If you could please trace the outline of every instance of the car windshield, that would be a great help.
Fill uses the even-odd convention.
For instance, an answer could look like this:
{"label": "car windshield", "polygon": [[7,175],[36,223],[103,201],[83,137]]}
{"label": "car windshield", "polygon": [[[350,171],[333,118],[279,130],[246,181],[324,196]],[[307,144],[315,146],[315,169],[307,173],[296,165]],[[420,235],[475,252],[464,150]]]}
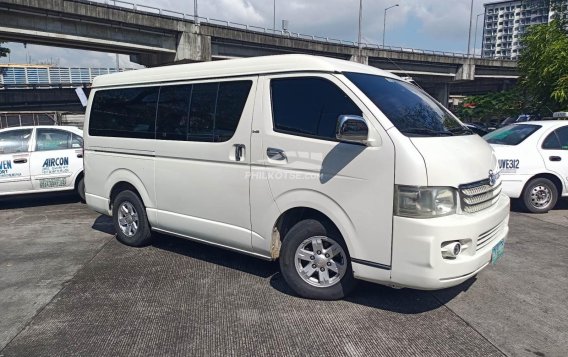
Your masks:
{"label": "car windshield", "polygon": [[359,73],[347,72],[343,74],[360,89],[385,115],[402,134],[409,136],[431,137],[438,136],[473,135],[472,131],[465,126],[445,108],[416,86],[400,80],[374,75]]}
{"label": "car windshield", "polygon": [[487,142],[491,144],[508,145],[517,145],[523,141],[539,129],[542,127],[540,125],[526,124],[521,125],[512,125],[498,129],[488,134],[483,137]]}

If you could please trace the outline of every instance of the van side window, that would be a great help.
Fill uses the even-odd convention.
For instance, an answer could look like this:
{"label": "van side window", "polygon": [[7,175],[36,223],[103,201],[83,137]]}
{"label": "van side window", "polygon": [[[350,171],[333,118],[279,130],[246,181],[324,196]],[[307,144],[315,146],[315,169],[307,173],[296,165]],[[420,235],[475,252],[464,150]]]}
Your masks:
{"label": "van side window", "polygon": [[95,93],[90,114],[89,135],[100,136],[155,139],[155,124],[159,87],[142,87],[140,88],[129,88],[105,90],[100,90]]}
{"label": "van side window", "polygon": [[66,131],[54,129],[37,129],[36,136],[36,151],[62,150],[69,149],[71,142],[72,133]]}
{"label": "van side window", "polygon": [[214,130],[217,98],[219,83],[206,83],[204,84],[197,84],[193,86],[192,100],[190,110],[190,116],[188,138],[189,141],[203,141],[214,142]]}
{"label": "van side window", "polygon": [[199,141],[206,142],[225,142],[231,138],[236,130],[252,86],[252,81],[237,81],[208,83],[189,85],[165,86],[161,88],[158,107],[157,122],[157,132],[156,139],[161,140]]}
{"label": "van side window", "polygon": [[189,109],[192,89],[192,85],[176,85],[174,86],[167,86],[161,87],[159,101],[157,119],[157,130],[156,139],[161,140],[186,140],[189,120]]}
{"label": "van side window", "polygon": [[552,150],[568,150],[568,125],[557,129],[548,135],[547,138],[543,141],[542,148]]}
{"label": "van side window", "polygon": [[327,140],[336,140],[336,132],[337,120],[340,115],[356,115],[361,116],[362,112],[344,92],[331,82],[325,79],[316,77],[304,77],[302,78],[284,78],[271,80],[271,89],[274,130],[279,132],[319,138]]}
{"label": "van side window", "polygon": [[235,132],[245,106],[252,85],[252,81],[236,81],[232,82],[220,82],[217,103],[215,126],[215,134],[216,140],[221,142],[229,140]]}

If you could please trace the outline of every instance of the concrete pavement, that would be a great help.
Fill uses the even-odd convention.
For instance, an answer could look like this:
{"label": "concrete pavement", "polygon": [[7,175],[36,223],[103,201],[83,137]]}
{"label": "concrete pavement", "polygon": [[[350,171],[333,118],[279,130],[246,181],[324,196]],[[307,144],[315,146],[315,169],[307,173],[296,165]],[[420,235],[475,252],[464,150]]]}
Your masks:
{"label": "concrete pavement", "polygon": [[91,212],[74,198],[57,196],[44,199],[31,198],[0,201],[0,290],[0,356],[73,355],[302,355],[311,354],[360,356],[395,355],[439,356],[566,356],[568,336],[568,233],[568,204],[547,215],[511,214],[511,234],[501,260],[461,286],[432,293],[405,289],[397,290],[361,282],[353,295],[344,301],[328,302],[304,300],[294,296],[278,273],[277,264],[175,238],[159,236],[152,246],[140,249],[123,246],[112,238],[112,226],[108,219]]}

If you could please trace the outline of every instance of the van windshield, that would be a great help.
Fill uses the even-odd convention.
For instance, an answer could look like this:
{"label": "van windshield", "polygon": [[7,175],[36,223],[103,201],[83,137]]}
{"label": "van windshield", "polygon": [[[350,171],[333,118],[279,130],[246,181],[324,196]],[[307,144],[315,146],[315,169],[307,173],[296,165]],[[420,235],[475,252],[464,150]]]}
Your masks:
{"label": "van windshield", "polygon": [[400,80],[374,75],[350,72],[344,72],[344,75],[360,89],[385,115],[402,134],[409,136],[430,137],[439,136],[473,135],[472,131],[463,125],[457,118],[418,87]]}
{"label": "van windshield", "polygon": [[523,141],[535,132],[541,127],[540,125],[526,124],[520,125],[510,125],[499,129],[492,132],[488,134],[483,137],[487,142],[491,144],[508,145],[517,145]]}

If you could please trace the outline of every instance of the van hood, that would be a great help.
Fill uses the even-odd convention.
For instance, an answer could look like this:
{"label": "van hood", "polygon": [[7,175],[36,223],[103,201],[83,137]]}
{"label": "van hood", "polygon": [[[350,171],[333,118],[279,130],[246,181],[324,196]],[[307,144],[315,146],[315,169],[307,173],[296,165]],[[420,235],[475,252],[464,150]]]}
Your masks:
{"label": "van hood", "polygon": [[488,178],[490,169],[495,172],[497,169],[497,162],[496,157],[491,147],[487,142],[477,135],[464,135],[466,136],[442,137],[414,137],[410,138],[412,142],[421,154],[425,162],[429,186],[446,186],[457,187],[463,184],[479,181]]}

